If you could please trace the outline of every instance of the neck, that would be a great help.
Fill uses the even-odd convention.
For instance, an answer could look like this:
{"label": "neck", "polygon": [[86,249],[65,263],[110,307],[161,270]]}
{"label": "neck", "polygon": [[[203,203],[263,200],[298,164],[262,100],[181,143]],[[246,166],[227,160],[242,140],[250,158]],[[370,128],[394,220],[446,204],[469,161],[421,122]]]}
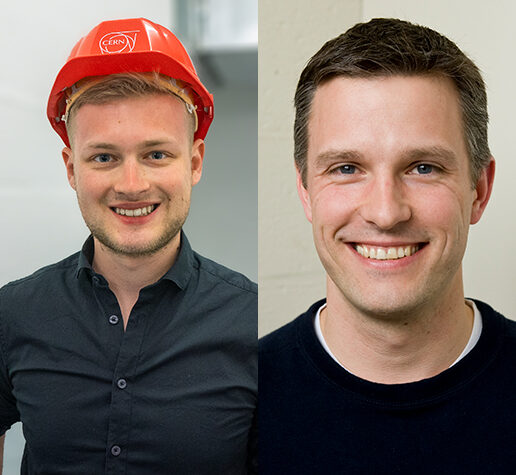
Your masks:
{"label": "neck", "polygon": [[94,238],[94,256],[92,266],[95,271],[104,276],[108,283],[110,288],[117,298],[122,314],[125,328],[132,308],[138,299],[139,293],[141,289],[158,281],[175,262],[180,248],[180,233],[178,233],[167,245],[155,253],[145,256],[132,256],[115,253]]}
{"label": "neck", "polygon": [[439,301],[428,302],[419,306],[411,311],[398,314],[376,316],[359,311],[348,302],[330,279],[328,282],[327,308],[321,313],[321,329],[329,348],[342,365],[352,373],[366,380],[387,384],[398,384],[416,381],[437,375],[449,367],[459,356],[469,340],[473,323],[473,312],[464,300],[461,274],[458,281],[451,285],[446,295],[439,296]]}

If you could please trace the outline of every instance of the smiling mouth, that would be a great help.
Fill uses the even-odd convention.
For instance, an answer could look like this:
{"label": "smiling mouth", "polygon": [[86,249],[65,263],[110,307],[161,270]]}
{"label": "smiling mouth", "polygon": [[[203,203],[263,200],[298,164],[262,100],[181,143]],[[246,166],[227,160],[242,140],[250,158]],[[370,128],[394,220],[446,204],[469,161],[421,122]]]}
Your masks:
{"label": "smiling mouth", "polygon": [[131,209],[122,208],[114,207],[111,208],[115,213],[122,216],[135,217],[146,216],[152,213],[159,205],[155,204],[139,208]]}
{"label": "smiling mouth", "polygon": [[355,243],[351,244],[358,254],[366,258],[376,260],[396,260],[405,258],[413,255],[424,247],[427,243],[422,243],[400,246],[387,247],[375,246]]}

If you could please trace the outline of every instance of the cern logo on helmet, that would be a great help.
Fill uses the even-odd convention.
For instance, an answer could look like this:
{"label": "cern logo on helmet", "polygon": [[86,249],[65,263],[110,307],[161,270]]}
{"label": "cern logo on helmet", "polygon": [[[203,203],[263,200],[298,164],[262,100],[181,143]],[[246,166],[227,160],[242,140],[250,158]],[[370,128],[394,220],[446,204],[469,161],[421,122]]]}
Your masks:
{"label": "cern logo on helmet", "polygon": [[99,41],[99,47],[102,53],[103,54],[126,53],[133,51],[136,42],[136,38],[138,31],[127,31],[123,32],[112,32],[104,35]]}

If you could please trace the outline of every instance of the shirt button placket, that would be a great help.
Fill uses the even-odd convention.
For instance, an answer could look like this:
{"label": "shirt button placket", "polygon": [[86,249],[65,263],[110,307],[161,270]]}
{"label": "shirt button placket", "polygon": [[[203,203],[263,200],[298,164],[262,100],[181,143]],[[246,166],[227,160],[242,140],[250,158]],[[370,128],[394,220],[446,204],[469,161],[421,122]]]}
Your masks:
{"label": "shirt button placket", "polygon": [[[129,434],[133,426],[133,421],[131,417],[131,411],[134,386],[138,378],[136,369],[140,352],[134,350],[141,347],[144,331],[144,327],[138,324],[140,315],[132,312],[126,331],[120,332],[123,319],[115,305],[114,301],[112,307],[106,312],[104,317],[108,326],[113,325],[111,333],[115,337],[119,338],[120,346],[116,362],[113,368],[111,387],[111,398],[108,428],[106,458],[106,474],[115,475],[125,473],[126,462],[132,446],[129,441]],[[116,328],[118,332],[112,333]]]}

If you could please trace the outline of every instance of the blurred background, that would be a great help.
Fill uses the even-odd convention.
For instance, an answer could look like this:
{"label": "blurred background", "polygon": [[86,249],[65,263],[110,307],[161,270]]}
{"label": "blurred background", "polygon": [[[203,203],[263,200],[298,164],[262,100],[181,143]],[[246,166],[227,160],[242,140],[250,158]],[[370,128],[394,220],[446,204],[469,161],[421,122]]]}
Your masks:
{"label": "blurred background", "polygon": [[481,68],[487,87],[490,119],[489,136],[491,151],[498,163],[492,197],[480,222],[471,228],[464,266],[465,295],[486,301],[509,318],[516,319],[516,255],[512,252],[516,233],[516,221],[514,217],[516,162],[512,145],[514,108],[516,101],[514,83],[516,32],[513,24],[516,13],[516,1],[500,0],[489,3],[482,0],[435,0],[431,2],[420,0],[304,0],[277,2],[273,0],[259,0],[259,286],[259,333],[263,335],[293,319],[317,300],[325,296],[325,273],[314,249],[310,224],[305,217],[296,193],[292,133],[294,118],[293,98],[299,76],[306,62],[328,40],[338,35],[357,23],[376,17],[393,17],[407,20],[433,28],[453,40]]}
{"label": "blurred background", "polygon": [[[0,208],[3,219],[0,235],[1,262],[0,285],[29,274],[38,268],[57,261],[79,250],[89,233],[82,220],[73,190],[68,185],[61,155],[63,144],[48,122],[46,116],[46,104],[53,81],[75,43],[101,21],[119,18],[144,17],[170,28],[188,49],[202,82],[214,96],[215,117],[206,139],[206,151],[202,181],[193,190],[191,211],[185,229],[192,246],[197,252],[245,274],[253,280],[257,278],[257,0],[155,0],[148,2],[137,0],[91,0],[84,2],[23,0],[16,2],[2,1],[2,26],[0,38],[4,46],[0,79]],[[24,443],[19,423],[7,433],[3,473],[7,475],[20,473],[20,461]]]}

